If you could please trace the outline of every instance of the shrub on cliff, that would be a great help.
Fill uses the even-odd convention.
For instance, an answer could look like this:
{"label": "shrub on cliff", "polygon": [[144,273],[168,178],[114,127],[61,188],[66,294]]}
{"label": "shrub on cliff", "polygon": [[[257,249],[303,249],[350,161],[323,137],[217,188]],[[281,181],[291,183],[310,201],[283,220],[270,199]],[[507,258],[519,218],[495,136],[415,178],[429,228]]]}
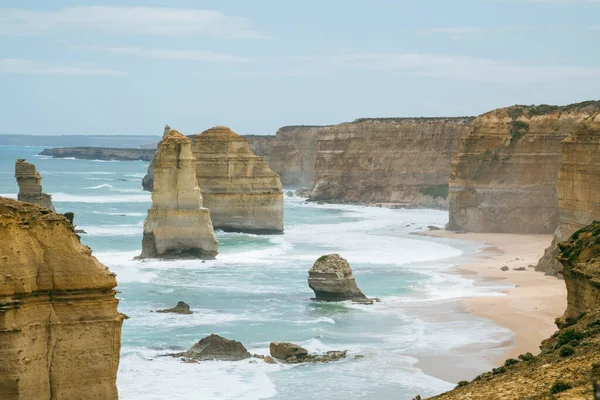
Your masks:
{"label": "shrub on cliff", "polygon": [[584,338],[584,333],[577,331],[576,330],[571,328],[561,333],[558,337],[557,346],[561,346],[570,342],[573,340],[577,340],[578,341]]}
{"label": "shrub on cliff", "polygon": [[573,347],[570,345],[566,345],[562,347],[561,346],[559,353],[560,356],[562,357],[566,357],[571,355],[575,352]]}
{"label": "shrub on cliff", "polygon": [[519,360],[512,358],[508,358],[510,359],[505,360],[504,365],[506,367],[508,367],[512,365],[520,363],[519,362]]}
{"label": "shrub on cliff", "polygon": [[532,353],[528,352],[527,353],[519,355],[518,358],[523,361],[529,361],[533,359],[534,357]]}
{"label": "shrub on cliff", "polygon": [[572,388],[572,385],[566,382],[562,381],[556,381],[552,386],[550,390],[551,393],[554,394],[562,392],[568,390]]}

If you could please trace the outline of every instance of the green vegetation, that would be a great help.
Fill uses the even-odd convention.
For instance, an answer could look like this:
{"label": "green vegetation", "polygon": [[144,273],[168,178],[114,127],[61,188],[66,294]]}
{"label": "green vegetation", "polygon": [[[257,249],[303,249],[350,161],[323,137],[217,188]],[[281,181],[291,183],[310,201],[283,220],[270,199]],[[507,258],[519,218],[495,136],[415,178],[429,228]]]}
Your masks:
{"label": "green vegetation", "polygon": [[442,185],[424,187],[419,190],[422,194],[430,196],[434,198],[441,198],[446,199],[448,196],[449,189],[449,185],[447,184],[440,184]]}
{"label": "green vegetation", "polygon": [[497,374],[505,373],[506,372],[506,368],[504,366],[500,366],[500,367],[492,369],[492,374],[496,375]]}
{"label": "green vegetation", "polygon": [[572,388],[572,385],[566,382],[562,381],[556,381],[552,386],[550,390],[551,393],[554,394],[562,392],[568,390]]}
{"label": "green vegetation", "polygon": [[574,354],[575,351],[573,347],[569,345],[565,345],[561,347],[559,351],[559,355],[562,357],[566,357]]}
{"label": "green vegetation", "polygon": [[457,383],[457,387],[459,387],[467,385],[470,382],[466,381],[462,380],[464,381],[460,381]]}
{"label": "green vegetation", "polygon": [[568,329],[560,334],[558,337],[557,346],[561,346],[566,344],[572,341],[573,340],[578,340],[578,341],[584,338],[584,333],[577,331],[574,329]]}
{"label": "green vegetation", "polygon": [[508,367],[512,365],[517,364],[521,361],[518,360],[513,358],[508,358],[510,359],[505,360],[504,365],[506,367]]}
{"label": "green vegetation", "polygon": [[527,353],[519,355],[518,358],[523,361],[529,361],[533,359],[534,357],[532,353],[528,352]]}
{"label": "green vegetation", "polygon": [[317,262],[324,262],[326,259],[327,261],[327,259],[329,255],[324,255],[320,257],[317,260]]}
{"label": "green vegetation", "polygon": [[511,133],[510,145],[512,146],[518,142],[529,130],[529,124],[525,122],[521,121],[512,121],[511,124],[510,135]]}

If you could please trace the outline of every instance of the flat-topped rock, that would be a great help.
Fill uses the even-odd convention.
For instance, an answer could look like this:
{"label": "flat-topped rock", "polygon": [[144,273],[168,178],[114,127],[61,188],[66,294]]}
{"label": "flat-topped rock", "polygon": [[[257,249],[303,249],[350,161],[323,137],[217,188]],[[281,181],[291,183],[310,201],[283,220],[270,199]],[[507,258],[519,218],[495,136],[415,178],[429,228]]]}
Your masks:
{"label": "flat-topped rock", "polygon": [[360,290],[357,286],[350,266],[346,259],[337,254],[332,254],[319,257],[309,272],[308,283],[310,288],[315,292],[315,299],[325,301],[343,301],[350,300],[363,303],[371,303],[374,301],[367,298]]}
{"label": "flat-topped rock", "polygon": [[42,192],[42,178],[34,164],[26,162],[26,159],[18,159],[15,164],[15,176],[19,187],[18,200],[38,205],[49,209],[55,211],[50,195]]}
{"label": "flat-topped rock", "polygon": [[190,139],[175,130],[171,130],[160,143],[153,164],[155,172],[154,189],[152,196],[152,208],[148,210],[148,215],[144,223],[144,229],[141,258],[189,258],[214,259],[218,250],[218,241],[214,232],[210,212],[207,208],[203,207],[202,195],[197,183],[195,170],[196,160],[192,153]]}

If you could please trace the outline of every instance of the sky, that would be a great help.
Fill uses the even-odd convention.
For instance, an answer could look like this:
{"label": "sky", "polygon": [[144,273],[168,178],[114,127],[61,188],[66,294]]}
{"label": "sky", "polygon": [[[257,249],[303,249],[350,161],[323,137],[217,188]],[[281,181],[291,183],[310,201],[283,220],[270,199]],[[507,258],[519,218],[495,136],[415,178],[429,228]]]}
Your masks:
{"label": "sky", "polygon": [[600,0],[205,0],[52,0],[3,0],[0,4],[0,102],[1,134],[161,134],[165,123],[186,134],[195,134],[216,125],[227,125],[239,134],[273,134],[284,125],[328,125],[365,117],[401,117],[477,115],[495,108],[516,104],[564,104],[600,98]]}

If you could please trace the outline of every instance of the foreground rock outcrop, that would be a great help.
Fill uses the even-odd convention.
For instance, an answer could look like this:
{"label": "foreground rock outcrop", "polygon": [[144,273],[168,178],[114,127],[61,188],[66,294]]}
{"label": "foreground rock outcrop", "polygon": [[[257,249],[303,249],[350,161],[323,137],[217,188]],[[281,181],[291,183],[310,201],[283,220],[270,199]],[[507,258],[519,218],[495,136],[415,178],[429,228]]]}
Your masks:
{"label": "foreground rock outcrop", "polygon": [[156,156],[153,162],[155,179],[154,190],[152,194],[152,207],[148,211],[148,215],[144,223],[141,258],[190,258],[213,259],[218,253],[218,243],[211,221],[211,214],[208,209],[203,207],[201,192],[196,180],[196,161],[192,153],[190,139],[174,130],[170,130],[159,144]]}
{"label": "foreground rock outcrop", "polygon": [[563,106],[515,106],[491,111],[476,118],[472,129],[463,138],[458,152],[452,162],[450,177],[449,200],[450,217],[447,229],[479,232],[520,233],[552,233],[558,226],[558,201],[556,188],[562,149],[561,141],[582,121],[600,109],[600,102],[593,101]]}
{"label": "foreground rock outcrop", "polygon": [[146,161],[150,161],[155,153],[155,149],[123,148],[91,147],[65,147],[63,148],[55,148],[45,149],[38,155],[49,156],[56,158],[70,158],[90,160],[125,161],[134,161],[139,160]]}
{"label": "foreground rock outcrop", "polygon": [[167,309],[162,309],[155,311],[158,313],[171,313],[187,315],[192,314],[194,313],[190,310],[190,306],[186,303],[182,301],[178,301],[178,302],[175,307],[174,307]]}
{"label": "foreground rock outcrop", "polygon": [[221,230],[255,233],[283,233],[283,199],[282,186],[279,177],[267,164],[262,157],[256,156],[250,149],[246,140],[226,127],[214,127],[192,137],[192,149],[196,159],[196,175],[206,207],[210,209],[214,227]]}
{"label": "foreground rock outcrop", "polygon": [[272,357],[286,363],[293,364],[309,362],[314,363],[325,363],[339,360],[346,357],[347,351],[328,351],[322,354],[309,354],[308,350],[296,344],[287,342],[270,342],[270,353]]}
{"label": "foreground rock outcrop", "polygon": [[116,276],[93,257],[89,248],[81,244],[70,222],[63,216],[36,205],[0,198],[0,361],[0,398],[4,400],[31,399],[117,399],[116,375],[119,363],[121,328],[124,316],[117,311],[118,301],[115,297]]}
{"label": "foreground rock outcrop", "polygon": [[15,164],[15,175],[19,189],[18,196],[18,200],[21,201],[34,204],[50,209],[51,211],[55,211],[50,195],[42,192],[42,178],[35,166],[36,165],[27,162],[23,159],[18,159]]}
{"label": "foreground rock outcrop", "polygon": [[600,112],[596,112],[579,124],[575,130],[562,142],[562,149],[561,164],[556,188],[558,199],[558,227],[554,234],[553,242],[537,265],[536,270],[545,272],[550,275],[556,275],[562,271],[562,264],[556,260],[559,250],[557,244],[567,239],[572,233],[595,220],[600,220]]}
{"label": "foreground rock outcrop", "polygon": [[316,260],[309,272],[308,282],[309,286],[315,293],[315,299],[325,301],[343,301],[350,300],[362,303],[371,303],[374,301],[367,298],[360,290],[357,286],[350,266],[346,259],[342,258],[339,254],[325,255]]}
{"label": "foreground rock outcrop", "polygon": [[269,166],[280,175],[282,184],[286,186],[298,187],[303,186],[313,187],[315,175],[315,165],[317,149],[317,144],[318,134],[326,127],[320,126],[288,126],[280,128],[277,132],[272,146]]}
{"label": "foreground rock outcrop", "polygon": [[186,352],[184,353],[176,354],[173,356],[182,356],[186,362],[193,362],[214,360],[223,361],[238,361],[252,357],[241,342],[226,339],[218,335],[212,334],[211,335],[202,339]]}
{"label": "foreground rock outcrop", "polygon": [[526,399],[591,399],[600,396],[600,338],[600,221],[580,229],[566,242],[559,245],[560,249],[559,259],[563,266],[563,270],[568,296],[568,304],[564,317],[557,320],[558,331],[540,344],[541,354],[536,357],[529,353],[519,356],[519,360],[509,359],[501,366],[479,376],[470,382],[462,381],[454,390],[431,398],[441,400],[461,400],[465,399],[480,400],[496,399],[501,400]]}
{"label": "foreground rock outcrop", "polygon": [[324,129],[319,132],[315,165],[315,186],[310,196],[310,200],[320,200],[336,202],[373,202],[396,203],[432,207],[445,207],[451,159],[458,147],[461,136],[470,129],[473,118],[410,118],[360,119],[350,123],[345,123]]}

